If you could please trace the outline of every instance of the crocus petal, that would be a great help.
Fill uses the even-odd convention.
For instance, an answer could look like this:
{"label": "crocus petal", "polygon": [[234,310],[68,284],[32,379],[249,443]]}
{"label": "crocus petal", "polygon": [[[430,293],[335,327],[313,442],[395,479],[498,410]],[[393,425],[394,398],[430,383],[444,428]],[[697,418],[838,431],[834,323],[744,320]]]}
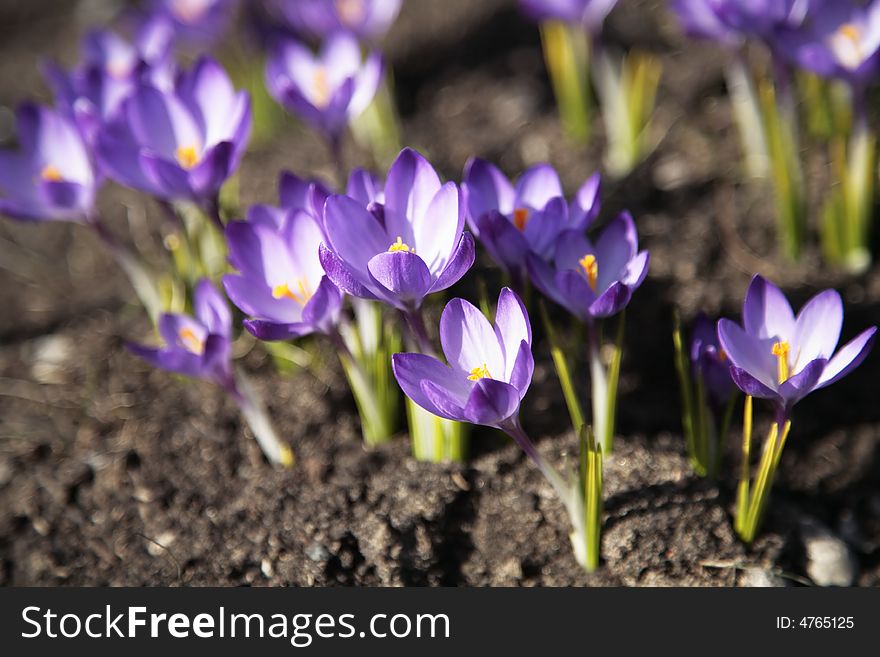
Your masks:
{"label": "crocus petal", "polygon": [[204,373],[203,361],[201,357],[181,349],[157,349],[134,344],[127,344],[126,349],[156,368],[190,377],[201,377]]}
{"label": "crocus petal", "polygon": [[89,189],[78,183],[61,181],[46,181],[40,180],[39,187],[41,194],[49,206],[54,206],[54,210],[62,216],[67,216],[73,218],[79,215],[83,217],[91,205],[91,193]]}
{"label": "crocus petal", "polygon": [[556,284],[556,273],[553,267],[534,254],[528,253],[526,259],[526,264],[530,279],[537,289],[555,302],[561,305],[565,305],[565,300]]}
{"label": "crocus petal", "polygon": [[159,318],[157,325],[158,332],[163,341],[171,348],[180,349],[184,349],[181,345],[181,336],[189,334],[194,339],[203,342],[207,338],[208,332],[204,325],[187,315],[174,313],[163,313]]}
{"label": "crocus petal", "polygon": [[821,292],[808,301],[797,315],[794,333],[792,337],[791,349],[796,358],[793,364],[793,371],[800,371],[802,365],[818,358],[830,359],[838,343],[843,321],[843,304],[839,294],[834,290],[829,289]]}
{"label": "crocus petal", "polygon": [[230,334],[231,324],[231,314],[227,303],[225,299],[208,279],[202,279],[196,286],[193,295],[193,303],[195,315],[205,326],[210,333],[221,335],[228,338]]}
{"label": "crocus petal", "polygon": [[425,406],[426,409],[438,416],[455,421],[469,421],[464,412],[464,402],[462,402],[452,393],[446,388],[436,384],[432,381],[428,380],[422,380],[421,387],[423,397],[428,400],[429,406]]}
{"label": "crocus petal", "polygon": [[235,144],[229,141],[224,141],[217,144],[204,153],[202,159],[194,168],[189,171],[189,183],[195,197],[202,200],[210,199],[218,194],[220,189],[234,169],[234,159]]}
{"label": "crocus petal", "polygon": [[557,173],[550,164],[538,164],[528,169],[517,182],[515,189],[515,206],[533,209],[542,209],[552,198],[563,197],[562,186]]}
{"label": "crocus petal", "polygon": [[440,325],[440,338],[443,351],[450,366],[466,374],[477,368],[487,368],[490,377],[500,379],[505,373],[505,363],[502,348],[494,329],[480,310],[465,300],[457,298],[447,304],[441,316]]}
{"label": "crocus petal", "polygon": [[864,361],[873,346],[877,327],[871,327],[860,334],[837,351],[827,364],[816,387],[821,388],[829,385],[844,377]]}
{"label": "crocus petal", "polygon": [[802,370],[788,379],[779,386],[779,394],[789,407],[814,390],[819,381],[828,362],[827,359],[820,358],[807,363]]}
{"label": "crocus petal", "polygon": [[497,426],[514,415],[518,412],[521,399],[518,390],[510,384],[492,379],[485,378],[478,381],[471,392],[464,410],[465,417],[472,423],[490,426]]}
{"label": "crocus petal", "polygon": [[475,259],[475,245],[473,239],[469,233],[466,232],[462,234],[457,247],[440,275],[434,282],[429,291],[431,293],[441,291],[451,286],[460,280],[473,264]]}
{"label": "crocus petal", "polygon": [[377,295],[363,283],[361,278],[338,256],[323,244],[319,248],[319,258],[328,278],[343,292],[355,297],[374,300],[378,299]]}
{"label": "crocus petal", "polygon": [[354,199],[365,207],[374,202],[382,202],[384,199],[384,193],[383,184],[373,175],[361,168],[355,168],[350,174],[347,182],[346,191],[346,195]]}
{"label": "crocus petal", "polygon": [[311,325],[323,333],[329,332],[338,322],[344,297],[337,287],[330,281],[328,277],[324,276],[315,292],[303,308],[303,321]]}
{"label": "crocus petal", "polygon": [[620,282],[629,287],[631,291],[637,289],[644,281],[647,275],[650,259],[650,254],[646,251],[642,251],[635,256],[626,266],[622,275],[621,274]]}
{"label": "crocus petal", "polygon": [[217,334],[211,334],[206,338],[202,359],[204,371],[203,376],[222,386],[227,384],[231,376],[231,344],[228,338]]}
{"label": "crocus petal", "polygon": [[383,252],[373,257],[368,264],[370,274],[374,280],[386,290],[390,299],[394,301],[396,306],[419,306],[422,300],[429,290],[432,284],[431,273],[421,257],[411,252],[399,251],[397,252]]}
{"label": "crocus petal", "polygon": [[264,280],[236,274],[228,274],[223,277],[223,285],[230,300],[244,313],[254,318],[267,319],[275,322],[286,323],[295,323],[302,320],[302,307],[297,303],[289,299],[283,298],[277,299],[271,295],[271,289]]}
{"label": "crocus petal", "polygon": [[584,231],[595,221],[601,208],[600,195],[601,181],[600,174],[596,173],[592,176],[581,186],[572,202],[569,212],[569,225],[572,229]]}
{"label": "crocus petal", "polygon": [[465,193],[468,216],[475,234],[480,235],[475,226],[476,220],[489,211],[496,210],[503,214],[508,214],[513,211],[514,189],[507,177],[494,165],[480,158],[472,158],[467,163],[464,171],[462,187]]}
{"label": "crocus petal", "polygon": [[632,294],[632,289],[620,282],[615,282],[591,303],[589,311],[591,316],[598,318],[604,318],[612,316],[620,312],[630,301]]}
{"label": "crocus petal", "polygon": [[746,294],[743,307],[743,326],[748,334],[757,338],[772,338],[785,341],[791,339],[795,328],[795,318],[789,303],[780,289],[757,274],[753,279]]}
{"label": "crocus petal", "polygon": [[140,166],[144,173],[154,184],[161,198],[176,200],[184,200],[194,198],[190,184],[188,173],[176,163],[165,159],[152,152],[142,151],[139,156]]}
{"label": "crocus petal", "polygon": [[629,213],[624,212],[612,221],[597,240],[595,246],[598,264],[597,290],[604,290],[614,282],[620,280],[624,274],[629,263],[637,253],[638,247],[637,233],[634,221]]}
{"label": "crocus petal", "polygon": [[[467,379],[435,358],[417,353],[401,353],[392,355],[392,371],[404,393],[418,405],[432,413],[450,419],[461,419],[451,417],[449,413],[440,410],[425,392],[423,382],[430,382],[446,391],[454,402],[451,406],[463,407],[469,393]],[[451,405],[446,403],[447,409]]]}
{"label": "crocus petal", "polygon": [[328,198],[325,207],[325,226],[328,236],[329,244],[337,255],[363,277],[367,277],[369,261],[376,255],[387,251],[390,246],[389,238],[375,218],[362,206],[352,199],[339,195]]}
{"label": "crocus petal", "polygon": [[737,387],[745,394],[754,397],[772,400],[781,403],[782,399],[778,393],[755,378],[745,370],[732,365],[730,367],[730,375]]}
{"label": "crocus petal", "polygon": [[521,400],[525,395],[530,385],[534,371],[534,358],[532,353],[530,344],[523,340],[520,345],[511,369],[509,381],[511,385],[519,391]]}
{"label": "crocus petal", "polygon": [[310,334],[314,332],[315,328],[313,324],[307,322],[289,323],[280,323],[264,320],[259,320],[245,319],[243,323],[245,329],[258,339],[264,341],[285,341],[300,338]]}
{"label": "crocus petal", "polygon": [[439,274],[445,267],[459,241],[464,225],[464,210],[459,190],[455,183],[449,182],[442,186],[423,213],[413,217],[414,247],[433,275]]}
{"label": "crocus petal", "polygon": [[746,371],[768,388],[775,390],[778,385],[778,362],[771,352],[776,338],[757,338],[749,334],[737,324],[727,319],[720,319],[718,325],[718,334],[719,342],[733,365]]}
{"label": "crocus petal", "polygon": [[543,210],[533,212],[526,223],[523,235],[530,249],[546,260],[550,260],[555,254],[559,234],[565,229],[568,223],[568,208],[564,198],[558,197],[549,201]]}
{"label": "crocus petal", "polygon": [[503,380],[511,381],[514,364],[519,353],[521,342],[531,345],[532,335],[530,323],[526,309],[520,298],[509,288],[504,287],[500,293],[496,310],[494,330],[499,344],[501,345],[505,361],[505,369],[503,373]]}
{"label": "crocus petal", "polygon": [[393,237],[400,235],[405,243],[411,244],[414,237],[411,222],[425,213],[441,186],[440,179],[433,167],[422,155],[411,149],[405,148],[401,152],[389,170],[385,187],[385,219],[387,234]]}
{"label": "crocus petal", "polygon": [[471,223],[476,227],[482,243],[497,264],[510,274],[520,274],[525,264],[526,255],[530,252],[529,246],[524,236],[507,217],[494,210],[490,210]]}

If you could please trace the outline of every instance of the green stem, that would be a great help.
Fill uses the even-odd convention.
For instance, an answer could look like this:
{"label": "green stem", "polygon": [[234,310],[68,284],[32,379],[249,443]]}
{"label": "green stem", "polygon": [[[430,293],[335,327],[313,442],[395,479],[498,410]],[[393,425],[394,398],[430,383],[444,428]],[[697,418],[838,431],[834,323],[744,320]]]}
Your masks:
{"label": "green stem", "polygon": [[579,143],[585,143],[589,138],[591,130],[592,108],[588,77],[590,54],[590,42],[585,32],[576,26],[572,26],[560,21],[548,21],[541,24],[540,31],[545,63],[554,91],[563,127],[570,138]]}
{"label": "green stem", "polygon": [[583,411],[576,392],[566,356],[559,342],[554,328],[547,312],[545,303],[541,300],[540,305],[541,318],[550,342],[552,357],[568,410],[575,435],[579,435],[584,423]]}

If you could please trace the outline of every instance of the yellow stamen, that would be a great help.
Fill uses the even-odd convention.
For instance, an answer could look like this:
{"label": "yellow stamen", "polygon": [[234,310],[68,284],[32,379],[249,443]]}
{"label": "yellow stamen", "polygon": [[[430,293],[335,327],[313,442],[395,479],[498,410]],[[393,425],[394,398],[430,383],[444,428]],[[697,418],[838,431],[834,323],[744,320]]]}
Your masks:
{"label": "yellow stamen", "polygon": [[518,208],[514,210],[513,217],[513,222],[515,226],[518,230],[522,232],[525,228],[529,218],[530,212],[527,208]]}
{"label": "yellow stamen", "polygon": [[839,28],[838,33],[843,37],[854,43],[857,43],[861,39],[862,33],[861,29],[856,25],[852,23],[848,23],[843,25]]}
{"label": "yellow stamen", "polygon": [[486,362],[480,366],[474,368],[470,371],[470,375],[468,376],[468,380],[473,381],[477,381],[484,378],[492,378],[488,370]]}
{"label": "yellow stamen", "polygon": [[581,258],[578,262],[583,269],[589,284],[593,292],[596,292],[597,287],[598,267],[598,263],[594,254],[587,254]]}
{"label": "yellow stamen", "polygon": [[296,282],[297,292],[291,290],[287,283],[275,286],[272,291],[272,295],[274,299],[286,298],[291,299],[301,306],[305,306],[312,296],[312,294],[308,287],[307,282],[302,278],[298,278]]}
{"label": "yellow stamen", "polygon": [[197,337],[193,330],[187,327],[185,327],[179,331],[178,336],[184,347],[190,352],[194,354],[201,355],[204,351],[204,341]]}
{"label": "yellow stamen", "polygon": [[43,180],[51,182],[60,182],[64,180],[62,175],[58,168],[53,165],[49,164],[43,168],[40,175]]}
{"label": "yellow stamen", "polygon": [[179,146],[176,150],[176,158],[181,167],[187,170],[191,169],[199,163],[199,156],[196,147],[191,145],[186,146]]}
{"label": "yellow stamen", "polygon": [[397,235],[396,241],[389,246],[388,251],[391,252],[406,252],[415,253],[415,249],[411,248],[406,244],[402,242],[402,237]]}
{"label": "yellow stamen", "polygon": [[325,108],[329,105],[331,98],[331,94],[328,75],[325,67],[317,67],[313,75],[313,104],[319,109]]}
{"label": "yellow stamen", "polygon": [[783,341],[774,343],[772,349],[772,355],[777,356],[778,368],[778,383],[781,384],[788,380],[790,373],[789,359],[790,347],[788,342]]}
{"label": "yellow stamen", "polygon": [[345,25],[350,26],[354,26],[361,22],[365,16],[365,10],[363,0],[336,0],[336,10],[341,22]]}

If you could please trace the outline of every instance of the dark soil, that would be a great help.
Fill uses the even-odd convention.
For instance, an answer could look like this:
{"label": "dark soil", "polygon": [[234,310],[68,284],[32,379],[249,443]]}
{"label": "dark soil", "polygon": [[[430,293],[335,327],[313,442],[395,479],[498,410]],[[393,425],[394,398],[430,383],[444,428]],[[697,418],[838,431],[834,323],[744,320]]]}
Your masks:
{"label": "dark soil", "polygon": [[[656,51],[665,65],[657,124],[667,132],[656,152],[632,176],[606,185],[604,218],[625,207],[632,210],[652,259],[650,276],[629,307],[617,449],[607,462],[603,566],[593,575],[584,575],[570,554],[567,517],[549,487],[520,451],[491,430],[472,434],[474,457],[466,466],[414,463],[405,437],[370,452],[361,447],[356,412],[332,353],[316,344],[322,364],[316,373],[279,374],[262,348],[245,337],[235,346],[267,399],[278,429],[297,451],[298,468],[279,472],[268,466],[233,405],[217,389],[150,370],[123,350],[124,340],[149,338],[149,324],[131,301],[127,283],[89,233],[74,226],[0,224],[0,585],[81,585],[729,585],[755,583],[755,572],[780,583],[804,582],[807,572],[802,525],[816,521],[847,541],[859,563],[858,585],[880,584],[880,412],[874,384],[880,374],[880,357],[872,357],[849,378],[799,405],[763,535],[750,549],[737,542],[730,525],[738,457],[736,430],[730,436],[724,477],[717,485],[694,477],[684,455],[670,334],[674,307],[690,318],[699,310],[736,315],[751,274],[760,272],[780,283],[798,304],[822,287],[836,286],[848,303],[844,339],[880,319],[880,277],[876,268],[858,278],[828,270],[813,252],[797,267],[788,266],[775,254],[771,204],[766,194],[739,180],[737,144],[716,51],[708,45],[684,42],[660,3],[623,0],[609,21],[610,40]],[[534,28],[519,16],[512,0],[410,0],[388,40],[407,142],[424,151],[446,176],[457,180],[467,156],[490,157],[511,174],[541,159],[557,165],[569,191],[602,164],[600,147],[572,148],[559,130]],[[44,97],[36,61],[43,54],[72,61],[79,29],[95,18],[65,4],[32,1],[0,7],[0,141],[11,129],[9,108],[29,94]],[[274,201],[276,175],[282,168],[331,177],[328,157],[316,138],[292,126],[276,139],[249,152],[241,174],[242,203]],[[525,422],[551,462],[571,461],[575,444],[544,339],[538,338],[536,380],[526,401]],[[102,205],[122,234],[126,217],[138,245],[149,250],[155,243],[160,214],[136,194],[108,187]],[[468,275],[459,292],[470,295],[479,276],[494,290],[500,279],[495,271],[481,266]],[[364,161],[353,148],[349,160]]]}

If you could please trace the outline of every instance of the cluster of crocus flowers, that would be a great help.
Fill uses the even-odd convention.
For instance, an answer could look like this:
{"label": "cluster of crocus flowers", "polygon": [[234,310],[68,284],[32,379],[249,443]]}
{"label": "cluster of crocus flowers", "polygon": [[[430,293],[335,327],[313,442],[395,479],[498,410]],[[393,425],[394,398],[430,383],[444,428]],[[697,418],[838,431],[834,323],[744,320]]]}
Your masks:
{"label": "cluster of crocus flowers", "polygon": [[183,376],[207,380],[221,387],[238,405],[267,458],[270,462],[288,467],[293,466],[293,453],[289,447],[279,440],[252,386],[242,372],[234,373],[231,358],[231,315],[225,300],[209,280],[202,280],[196,285],[193,295],[193,315],[166,313],[161,315],[158,322],[158,332],[164,344],[158,348],[132,344],[128,346],[130,351],[155,367]]}
{"label": "cluster of crocus flowers", "polygon": [[[741,325],[725,318],[718,322],[718,340],[728,359],[733,381],[747,396],[744,426],[742,471],[738,499],[736,529],[743,540],[750,544],[758,532],[784,445],[790,430],[792,411],[795,404],[813,391],[830,385],[848,374],[864,360],[873,345],[876,327],[869,328],[838,349],[843,319],[843,306],[839,294],[833,290],[824,290],[808,301],[796,316],[781,290],[761,277],[755,276],[744,299]],[[774,408],[774,420],[766,440],[755,480],[750,492],[749,460],[750,456],[753,396],[770,401]]]}
{"label": "cluster of crocus flowers", "polygon": [[147,83],[141,84],[122,103],[116,116],[104,126],[98,136],[95,149],[98,162],[104,172],[119,183],[167,201],[185,201],[198,204],[218,224],[222,223],[219,214],[219,190],[236,169],[246,148],[251,128],[251,112],[249,96],[245,91],[236,91],[222,67],[210,57],[202,57],[193,67],[179,76],[173,89],[169,90]]}
{"label": "cluster of crocus flowers", "polygon": [[446,363],[433,356],[417,353],[399,353],[392,358],[394,375],[408,398],[432,414],[448,420],[492,427],[506,432],[537,466],[552,486],[568,512],[573,526],[571,538],[576,557],[585,568],[592,571],[598,565],[600,516],[602,493],[602,469],[600,451],[592,441],[584,458],[590,465],[580,478],[564,477],[543,458],[523,428],[520,419],[520,407],[531,383],[534,367],[531,323],[524,304],[511,289],[503,288],[498,298],[494,325],[490,323],[480,310],[465,300],[457,298],[447,304],[441,316],[439,332]]}
{"label": "cluster of crocus flowers", "polygon": [[681,390],[682,408],[682,423],[689,458],[694,469],[701,476],[717,477],[720,470],[722,454],[722,441],[727,432],[732,416],[736,398],[734,394],[735,387],[729,372],[729,364],[726,352],[720,346],[715,325],[705,314],[700,314],[694,320],[687,344],[677,317],[673,338],[676,355],[676,367]]}
{"label": "cluster of crocus flowers", "polygon": [[612,52],[602,37],[604,21],[618,0],[519,0],[523,11],[540,25],[545,62],[550,76],[564,128],[572,139],[586,142],[591,132],[592,112],[591,79],[597,93],[607,136],[606,162],[609,173],[622,176],[628,173],[653,150],[657,142],[652,123],[657,88],[662,70],[656,57],[632,51],[620,57]]}
{"label": "cluster of crocus flowers", "polygon": [[587,180],[570,203],[566,201],[558,174],[549,164],[538,164],[524,172],[514,185],[495,165],[475,157],[465,167],[462,188],[466,201],[469,227],[493,258],[510,276],[515,287],[522,290],[528,278],[527,257],[530,253],[543,260],[549,260],[553,255],[559,235],[565,230],[585,231],[592,223],[600,210],[598,173]]}
{"label": "cluster of crocus flowers", "polygon": [[171,51],[173,32],[167,21],[154,19],[145,22],[140,26],[133,42],[129,42],[115,32],[108,30],[93,30],[83,40],[81,62],[69,72],[51,61],[44,66],[44,73],[55,97],[58,110],[75,120],[87,140],[92,141],[103,123],[113,116],[124,99],[130,95],[142,79],[165,88],[172,87],[175,67]]}
{"label": "cluster of crocus flowers", "polygon": [[[792,259],[801,257],[807,238],[808,211],[805,188],[810,181],[803,163],[800,116],[805,113],[810,134],[828,153],[828,168],[832,174],[824,204],[818,217],[820,243],[824,257],[830,262],[860,272],[870,263],[870,219],[873,205],[876,170],[876,140],[865,113],[867,89],[877,76],[880,52],[880,2],[805,0],[738,2],[731,0],[678,0],[672,4],[688,34],[715,41],[728,51],[728,89],[743,145],[748,174],[771,181],[776,196],[779,238],[783,252]],[[759,62],[749,58],[748,44],[761,43],[770,55],[771,67],[762,74]]]}

